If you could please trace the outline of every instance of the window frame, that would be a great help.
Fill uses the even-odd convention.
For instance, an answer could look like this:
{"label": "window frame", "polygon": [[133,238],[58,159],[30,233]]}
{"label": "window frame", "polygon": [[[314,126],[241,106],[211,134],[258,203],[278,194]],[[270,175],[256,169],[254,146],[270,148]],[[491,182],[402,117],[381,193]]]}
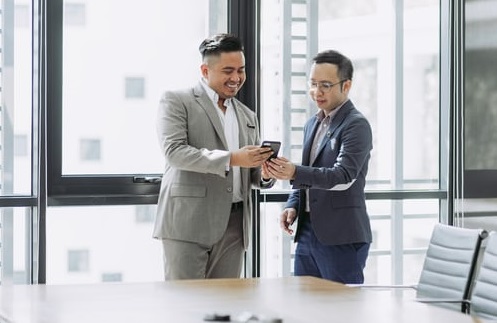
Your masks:
{"label": "window frame", "polygon": [[[134,174],[62,175],[62,167],[63,105],[62,101],[63,93],[62,89],[63,81],[63,27],[64,4],[63,0],[46,1],[46,21],[47,35],[51,36],[46,38],[46,61],[47,71],[46,75],[47,107],[47,206],[121,205],[152,204],[157,203],[161,174],[152,173],[148,174]],[[257,2],[238,0],[228,2],[228,31],[237,34],[241,34],[245,41],[246,55],[247,61],[251,61],[257,50],[255,38],[255,34],[246,27],[253,21],[247,15],[247,10],[256,12]],[[255,106],[253,96],[249,93],[254,93],[256,88],[255,67],[247,68],[248,80],[238,96],[251,106]]]}
{"label": "window frame", "polygon": [[55,0],[46,2],[46,21],[47,35],[51,36],[46,38],[46,62],[47,120],[47,206],[68,205],[99,205],[152,203],[156,201],[159,183],[136,183],[137,174],[108,176],[94,175],[81,175],[75,176],[62,174],[62,145],[63,125],[62,118],[63,108],[62,99],[63,95],[62,88],[63,82],[62,78],[63,46],[63,24],[64,4],[63,0]]}

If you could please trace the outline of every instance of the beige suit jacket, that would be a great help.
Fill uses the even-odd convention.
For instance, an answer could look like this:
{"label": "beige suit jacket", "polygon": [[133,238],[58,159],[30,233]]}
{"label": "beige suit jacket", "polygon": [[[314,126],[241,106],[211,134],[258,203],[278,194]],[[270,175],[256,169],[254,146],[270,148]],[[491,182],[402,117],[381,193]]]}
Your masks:
{"label": "beige suit jacket", "polygon": [[[232,203],[233,187],[232,171],[226,175],[226,167],[229,163],[230,156],[222,125],[215,107],[200,83],[193,88],[186,90],[165,92],[161,99],[158,111],[157,128],[160,144],[165,160],[165,167],[159,195],[157,213],[153,236],[158,239],[173,239],[198,243],[210,246],[220,240],[227,227]],[[239,127],[239,141],[240,147],[259,144],[259,128],[255,113],[235,98],[234,105]],[[244,213],[244,246],[248,247],[251,230],[251,187],[261,187],[260,168],[241,168],[241,181],[243,193]]]}

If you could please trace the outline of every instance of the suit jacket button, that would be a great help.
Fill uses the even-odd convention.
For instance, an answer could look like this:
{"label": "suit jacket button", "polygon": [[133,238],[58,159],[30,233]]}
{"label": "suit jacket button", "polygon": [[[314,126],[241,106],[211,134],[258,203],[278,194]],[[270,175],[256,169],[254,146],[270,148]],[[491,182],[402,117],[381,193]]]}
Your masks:
{"label": "suit jacket button", "polygon": [[231,188],[233,187],[229,187],[228,189],[227,187],[227,191],[231,193],[233,189]]}

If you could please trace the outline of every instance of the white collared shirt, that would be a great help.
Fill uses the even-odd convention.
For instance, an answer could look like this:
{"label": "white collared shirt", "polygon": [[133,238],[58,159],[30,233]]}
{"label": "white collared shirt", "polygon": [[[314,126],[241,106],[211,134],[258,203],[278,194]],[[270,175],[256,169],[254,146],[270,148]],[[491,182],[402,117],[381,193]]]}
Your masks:
{"label": "white collared shirt", "polygon": [[[211,88],[207,85],[206,81],[203,77],[201,83],[212,102],[219,116],[222,126],[223,126],[225,138],[228,146],[228,151],[235,151],[239,149],[239,130],[237,118],[232,98],[224,100],[224,106],[227,108],[225,113],[218,107],[219,95]],[[233,175],[233,202],[243,201],[243,197],[241,183],[241,175],[239,166],[233,166],[231,170]],[[227,168],[229,171],[229,162]]]}

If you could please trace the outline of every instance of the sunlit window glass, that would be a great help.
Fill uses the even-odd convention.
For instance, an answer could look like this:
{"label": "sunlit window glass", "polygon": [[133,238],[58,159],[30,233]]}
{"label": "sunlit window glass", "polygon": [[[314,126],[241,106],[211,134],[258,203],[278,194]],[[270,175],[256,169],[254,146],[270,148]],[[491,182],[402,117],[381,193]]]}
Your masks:
{"label": "sunlit window glass", "polygon": [[31,2],[11,1],[11,6],[2,1],[0,16],[1,30],[0,59],[0,176],[0,195],[31,195],[32,137],[32,126],[33,82],[38,76],[37,71],[33,71],[33,54],[37,55],[37,51],[33,51],[32,9]]}
{"label": "sunlit window glass", "polygon": [[28,155],[29,144],[27,135],[15,135],[14,140],[14,155],[20,157],[24,157]]}
{"label": "sunlit window glass", "polygon": [[16,4],[15,7],[14,12],[15,16],[14,17],[15,27],[18,28],[28,28],[30,25],[31,15],[30,10],[30,6],[25,4]]}
{"label": "sunlit window glass", "polygon": [[134,282],[158,281],[163,280],[163,260],[160,240],[152,239],[153,221],[138,222],[136,218],[137,210],[142,208],[138,205],[124,206],[66,207],[56,207],[48,208],[47,225],[47,256],[47,284],[94,283],[113,281]]}
{"label": "sunlit window glass", "polygon": [[[227,0],[198,0],[174,2],[159,0],[145,0],[138,3],[119,0],[88,0],[82,1],[64,0],[63,33],[63,91],[62,175],[95,174],[111,174],[162,173],[164,160],[161,154],[154,125],[160,97],[164,91],[190,86],[199,80],[201,59],[198,49],[200,42],[210,34],[227,31]],[[100,159],[89,169],[78,151],[80,138],[101,138],[100,155],[106,157]]]}
{"label": "sunlit window glass", "polygon": [[76,3],[66,2],[64,6],[64,21],[67,26],[84,26],[86,18],[86,7],[85,3]]}

